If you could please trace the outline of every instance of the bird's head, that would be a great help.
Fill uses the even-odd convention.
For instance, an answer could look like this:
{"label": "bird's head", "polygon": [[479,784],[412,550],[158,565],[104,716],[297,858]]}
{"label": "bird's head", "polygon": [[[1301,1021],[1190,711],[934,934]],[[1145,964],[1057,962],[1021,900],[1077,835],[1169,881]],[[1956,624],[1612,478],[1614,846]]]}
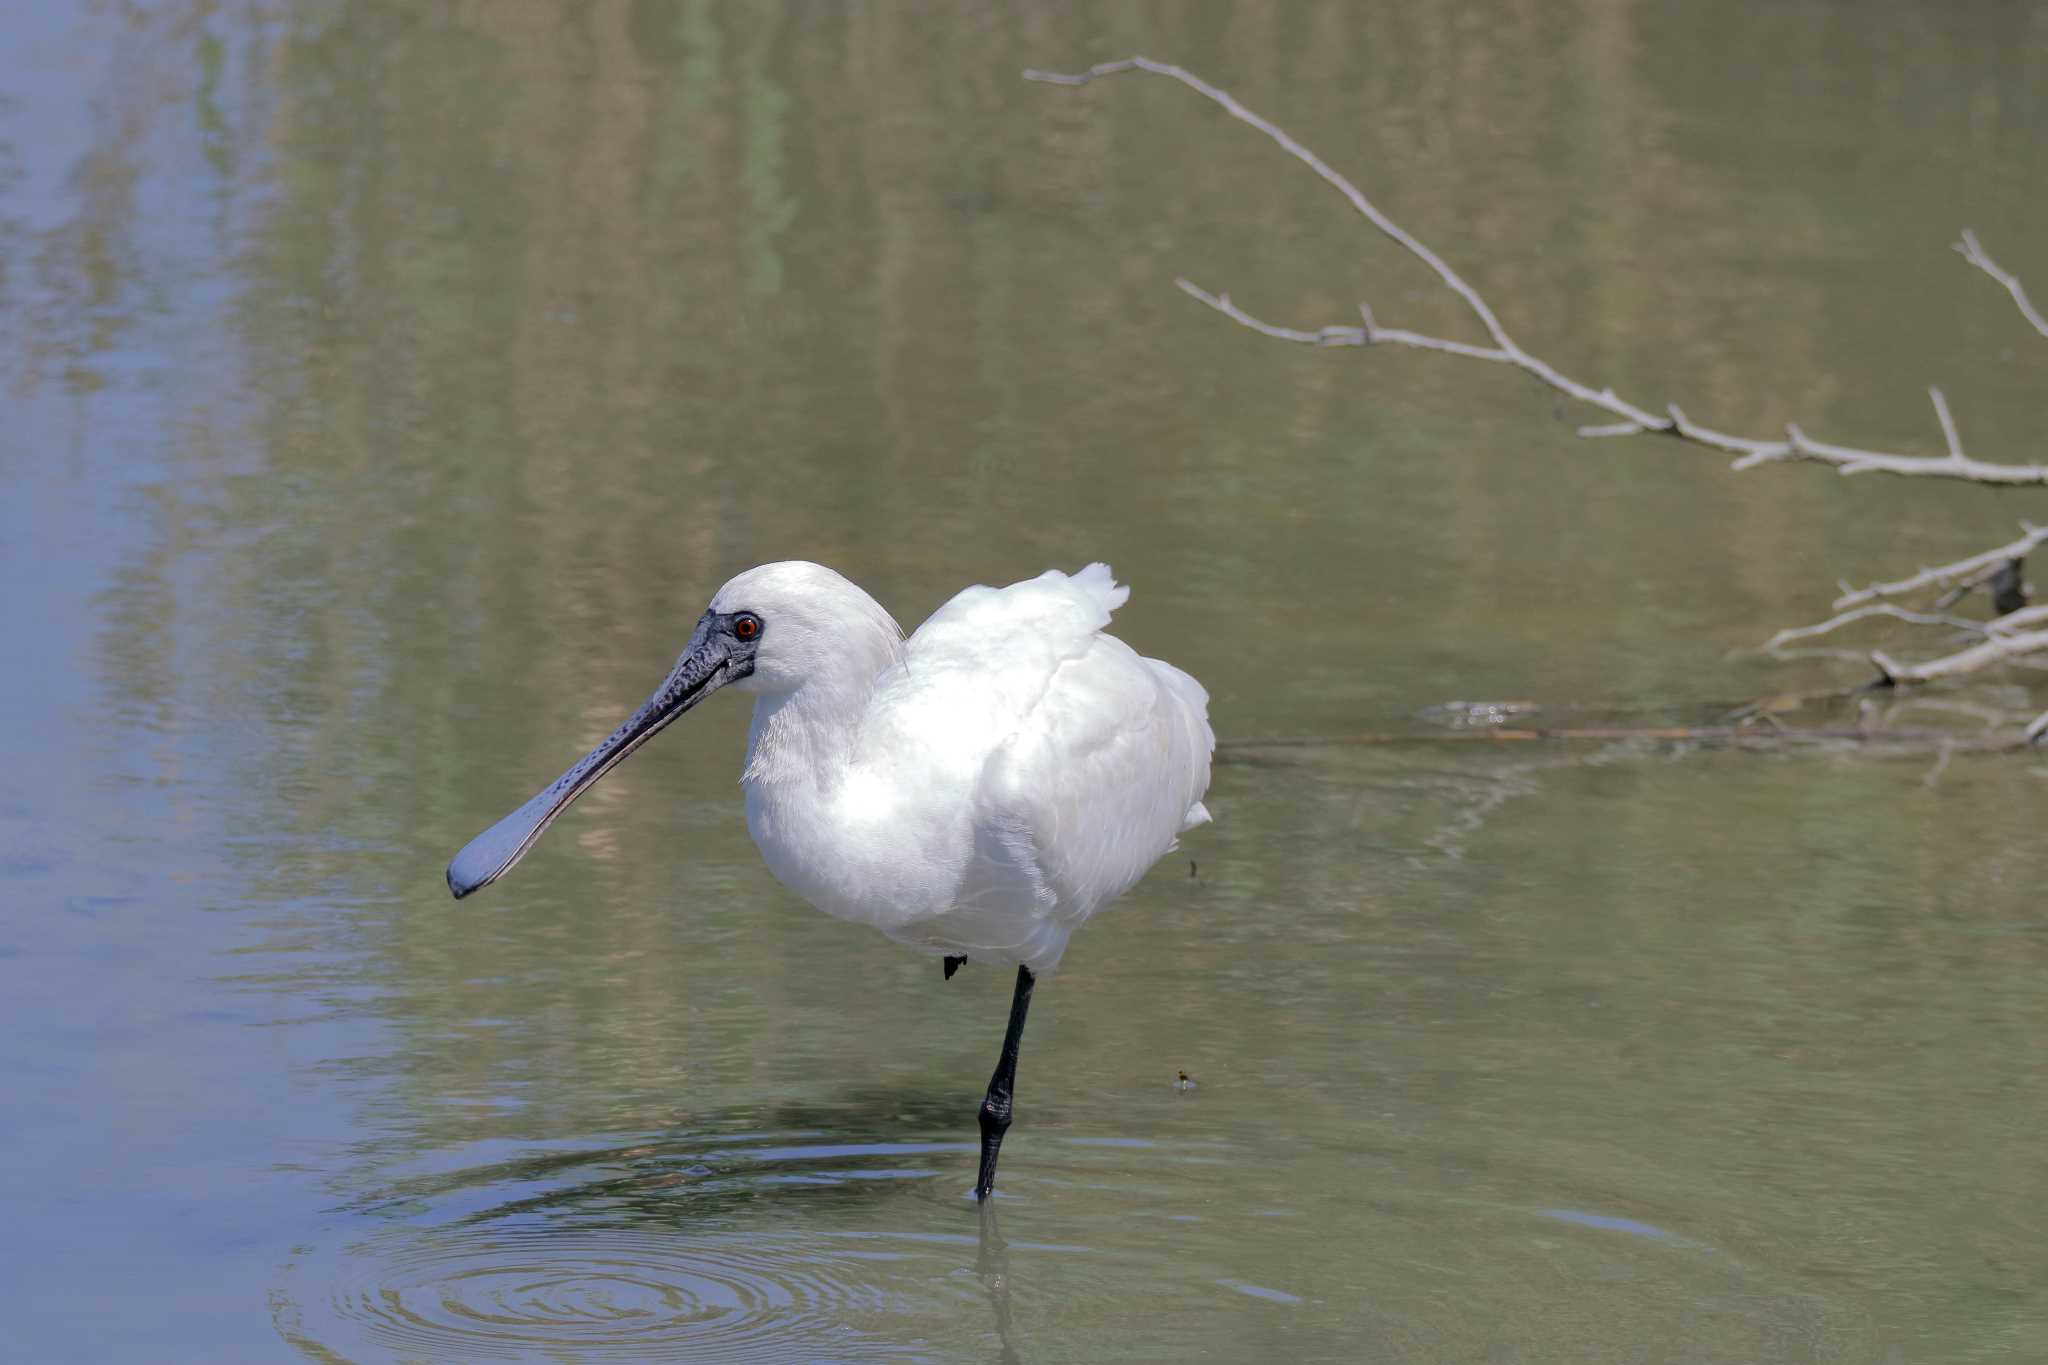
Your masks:
{"label": "bird's head", "polygon": [[866,684],[894,659],[901,634],[896,622],[871,596],[837,572],[806,560],[766,564],[736,575],[715,594],[706,617],[750,618],[758,624],[745,670],[731,680],[741,690],[771,697],[792,692],[808,683],[845,676]]}
{"label": "bird's head", "polygon": [[871,597],[836,572],[810,562],[790,561],[760,566],[738,575],[722,587],[697,622],[686,646],[655,693],[605,740],[534,797],[470,841],[447,866],[448,889],[458,900],[497,879],[518,863],[558,815],[635,750],[712,693],[727,685],[770,696],[789,693],[811,681],[852,677],[868,682],[893,659],[900,633],[893,620]]}

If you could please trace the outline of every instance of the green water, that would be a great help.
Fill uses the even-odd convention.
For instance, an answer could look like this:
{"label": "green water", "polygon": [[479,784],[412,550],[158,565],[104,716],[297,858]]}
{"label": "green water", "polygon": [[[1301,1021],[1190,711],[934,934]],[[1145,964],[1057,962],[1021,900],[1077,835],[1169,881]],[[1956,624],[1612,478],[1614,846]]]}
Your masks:
{"label": "green water", "polygon": [[[0,799],[0,1355],[26,1361],[858,1360],[1939,1361],[2048,1359],[2048,1102],[2040,758],[1890,750],[1254,742],[1441,729],[1426,708],[1465,698],[1679,724],[1760,692],[1860,680],[1857,665],[1737,653],[1859,583],[1998,544],[2048,496],[1763,468],[1656,441],[1578,441],[1579,412],[1509,371],[1437,355],[1291,348],[1230,325],[1172,287],[1182,275],[1291,325],[1378,320],[1478,339],[1434,281],[1274,148],[1181,88],[1134,75],[1076,92],[1017,79],[1140,50],[1203,72],[1316,147],[1484,288],[1523,342],[1576,375],[1725,428],[1938,452],[1925,385],[1943,385],[1974,455],[2037,460],[2048,349],[1947,245],[1964,226],[2048,296],[2048,19],[2028,7],[1586,4],[1003,7],[77,2],[0,16],[0,736],[13,778]],[[1106,558],[1134,590],[1117,632],[1204,680],[1222,739],[1207,827],[1076,941],[1034,1005],[993,1227],[971,1202],[973,1110],[1001,1037],[1007,977],[937,965],[803,907],[760,868],[736,791],[745,706],[718,697],[604,782],[502,887],[455,907],[440,881],[449,854],[603,735],[661,678],[711,590],[756,561],[828,561],[912,625],[958,588]],[[2048,706],[2020,671],[1945,696],[2022,711]]]}

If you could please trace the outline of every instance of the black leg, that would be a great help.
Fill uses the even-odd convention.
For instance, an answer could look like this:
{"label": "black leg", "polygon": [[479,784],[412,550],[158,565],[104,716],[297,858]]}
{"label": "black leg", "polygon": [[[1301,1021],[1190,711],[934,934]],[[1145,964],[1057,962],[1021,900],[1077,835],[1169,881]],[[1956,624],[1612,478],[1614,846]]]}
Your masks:
{"label": "black leg", "polygon": [[946,955],[943,959],[944,980],[950,980],[960,966],[965,964],[968,959],[965,955]]}
{"label": "black leg", "polygon": [[1001,1056],[979,1110],[979,1124],[981,1133],[979,1174],[975,1190],[978,1199],[987,1199],[991,1192],[1001,1143],[1012,1121],[1013,1089],[1021,1037],[1036,978],[1028,967],[1020,965]]}

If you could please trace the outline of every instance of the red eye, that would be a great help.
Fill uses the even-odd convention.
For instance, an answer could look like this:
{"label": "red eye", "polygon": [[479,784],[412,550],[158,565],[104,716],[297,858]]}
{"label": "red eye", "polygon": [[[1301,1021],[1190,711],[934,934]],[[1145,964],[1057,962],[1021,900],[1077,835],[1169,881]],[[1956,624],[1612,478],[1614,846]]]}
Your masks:
{"label": "red eye", "polygon": [[759,620],[751,616],[740,616],[735,622],[733,628],[734,636],[743,641],[750,641],[757,637],[760,631],[760,625]]}

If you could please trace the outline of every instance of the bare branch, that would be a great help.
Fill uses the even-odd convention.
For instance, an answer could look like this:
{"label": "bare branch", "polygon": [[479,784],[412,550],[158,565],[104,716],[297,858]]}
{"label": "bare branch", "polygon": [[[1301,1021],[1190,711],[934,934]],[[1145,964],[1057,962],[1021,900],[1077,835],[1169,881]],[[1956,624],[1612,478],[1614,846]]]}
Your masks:
{"label": "bare branch", "polygon": [[[2001,560],[1980,569],[1957,580],[1931,603],[1934,610],[1945,610],[1959,602],[1976,588],[1984,586],[2015,561]],[[1845,593],[1853,591],[1846,583],[1838,583],[1838,588]]]}
{"label": "bare branch", "polygon": [[1267,323],[1246,313],[1235,305],[1227,295],[1213,295],[1184,278],[1175,282],[1185,292],[1240,324],[1271,338],[1315,345],[1367,345],[1366,330],[1356,327],[1330,326],[1311,332]]}
{"label": "bare branch", "polygon": [[[2048,483],[2048,466],[2003,465],[1973,460],[1954,452],[1941,457],[1915,456],[1880,452],[1822,442],[1809,437],[1794,424],[1787,429],[1790,453],[1771,458],[1795,458],[1835,465],[1843,475],[1883,472],[1905,477],[1939,477],[1994,484],[2033,485]],[[1746,467],[1751,461],[1738,462],[1738,467]]]}
{"label": "bare branch", "polygon": [[2025,533],[2018,541],[1944,565],[1922,569],[1915,574],[1895,581],[1874,583],[1860,589],[1846,590],[1831,604],[1839,611],[1866,602],[1898,596],[1939,584],[1954,582],[1980,570],[1991,568],[2013,559],[2024,557],[2037,546],[2048,541],[2048,527],[2037,527],[2022,522]]}
{"label": "bare branch", "polygon": [[1944,677],[1968,673],[2027,654],[2048,649],[2048,630],[1994,635],[1983,643],[1916,665],[1903,665],[1879,651],[1873,651],[1871,658],[1891,683],[1898,684],[1926,683]]}
{"label": "bare branch", "polygon": [[2048,322],[2030,301],[2022,284],[2016,276],[2001,267],[1985,253],[1973,231],[1967,228],[1962,231],[1960,241],[1951,245],[1967,262],[1983,271],[2007,290],[2025,320],[2042,336],[2048,337]]}
{"label": "bare branch", "polygon": [[[1186,86],[1269,138],[1341,194],[1366,221],[1423,263],[1474,312],[1494,344],[1490,348],[1378,326],[1367,311],[1363,327],[1330,326],[1308,331],[1264,322],[1236,307],[1226,295],[1212,294],[1182,279],[1182,290],[1241,324],[1271,338],[1315,345],[1397,344],[1512,365],[1556,390],[1624,418],[1624,423],[1582,428],[1581,436],[1607,436],[1657,432],[1738,456],[1732,467],[1740,471],[1780,460],[1830,464],[1845,475],[1872,472],[2009,485],[2048,485],[2048,465],[2010,465],[1973,460],[1963,455],[1943,398],[1933,392],[1949,450],[1944,456],[1920,456],[1847,447],[1811,439],[1793,425],[1781,441],[1737,436],[1688,421],[1673,405],[1663,417],[1616,395],[1611,388],[1596,388],[1569,377],[1515,343],[1479,292],[1429,247],[1398,225],[1351,182],[1286,132],[1241,104],[1234,96],[1179,67],[1139,55],[1099,64],[1074,75],[1027,69],[1025,79],[1069,86],[1081,86],[1106,76],[1135,71],[1167,77]],[[2033,319],[2018,284],[1982,255],[1972,234],[1965,232],[1965,256],[2007,284]]]}
{"label": "bare branch", "polygon": [[1759,647],[1760,652],[1775,653],[1781,646],[1797,641],[1822,636],[1860,620],[1878,617],[1895,619],[1918,625],[1941,626],[1964,630],[1980,635],[1988,633],[1989,627],[1984,623],[1946,614],[1914,612],[1886,602],[1860,607],[1843,612],[1825,621],[1808,626],[1782,629]]}
{"label": "bare branch", "polygon": [[2039,605],[2020,609],[1992,619],[1983,624],[1983,629],[1992,634],[2009,634],[2023,627],[2036,625],[2048,621],[2048,605]]}
{"label": "bare branch", "polygon": [[1288,134],[1242,105],[1231,95],[1178,66],[1158,62],[1136,54],[1130,58],[1097,64],[1081,74],[1070,75],[1034,70],[1025,70],[1024,79],[1064,85],[1085,85],[1098,78],[1133,70],[1171,77],[1217,104],[1232,116],[1261,132],[1343,195],[1373,226],[1422,261],[1470,306],[1498,347],[1505,351],[1516,349],[1496,316],[1474,288],[1424,244],[1400,227],[1350,182]]}
{"label": "bare branch", "polygon": [[1516,348],[1487,347],[1378,325],[1367,307],[1361,305],[1363,326],[1327,326],[1312,332],[1269,323],[1254,317],[1235,304],[1227,294],[1216,295],[1183,278],[1175,282],[1185,293],[1244,326],[1272,338],[1320,346],[1390,344],[1430,350],[1513,365],[1571,396],[1629,418],[1625,429],[1635,431],[1660,420],[1616,398],[1611,391],[1596,392],[1561,375],[1541,361]]}
{"label": "bare branch", "polygon": [[[1573,378],[1517,345],[1479,291],[1423,242],[1401,227],[1348,180],[1282,129],[1247,108],[1232,95],[1177,66],[1135,56],[1070,75],[1027,70],[1027,79],[1079,86],[1106,76],[1136,71],[1172,78],[1261,133],[1337,191],[1371,225],[1424,264],[1471,309],[1491,341],[1485,345],[1380,325],[1367,305],[1359,305],[1360,323],[1302,329],[1268,322],[1242,309],[1230,298],[1183,279],[1176,282],[1186,294],[1238,324],[1272,339],[1317,346],[1397,345],[1511,366],[1559,392],[1621,420],[1578,428],[1585,438],[1658,433],[1733,455],[1737,471],[1780,461],[1822,463],[1845,475],[1873,472],[2007,485],[2048,485],[2048,465],[1999,464],[1971,458],[1964,449],[1956,420],[1940,387],[1927,390],[1943,438],[1944,454],[1923,456],[1819,441],[1791,423],[1778,440],[1740,436],[1692,420],[1674,403],[1655,411]],[[1829,620],[1776,632],[1761,648],[1770,654],[1874,617],[1968,632],[1980,638],[1972,645],[1920,663],[1902,664],[1879,650],[1868,653],[1882,678],[1841,695],[1883,687],[1925,683],[2004,663],[2048,667],[2048,605],[2027,608],[2019,573],[2023,558],[2048,539],[2048,529],[2023,523],[2023,537],[2011,543],[1893,581],[1853,588],[1844,582]],[[1956,250],[2007,289],[2027,322],[2048,337],[2048,321],[2033,307],[2018,279],[1992,261],[1971,231],[1965,229]],[[1987,585],[2004,614],[1986,623],[1941,611],[1975,587]],[[1949,587],[1933,611],[1912,610],[1887,600],[1934,587]],[[1937,782],[1953,751],[1946,739],[1927,782]],[[2048,731],[2048,713],[2026,727],[2028,741]],[[1761,702],[1736,718],[1744,723],[1770,713]],[[1564,731],[1528,731],[1548,737]]]}

